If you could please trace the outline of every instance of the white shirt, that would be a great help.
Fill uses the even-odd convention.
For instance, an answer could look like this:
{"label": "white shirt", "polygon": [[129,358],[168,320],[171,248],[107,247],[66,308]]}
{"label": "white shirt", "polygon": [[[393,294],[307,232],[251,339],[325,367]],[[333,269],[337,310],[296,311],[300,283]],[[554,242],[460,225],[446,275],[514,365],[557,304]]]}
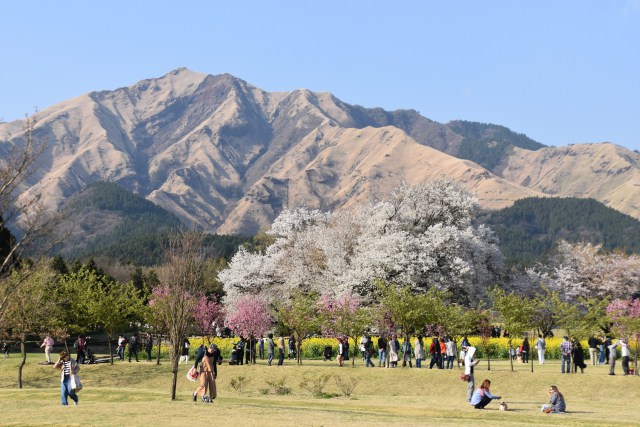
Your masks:
{"label": "white shirt", "polygon": [[621,356],[624,357],[630,357],[630,351],[628,345],[624,342],[620,342],[621,350]]}

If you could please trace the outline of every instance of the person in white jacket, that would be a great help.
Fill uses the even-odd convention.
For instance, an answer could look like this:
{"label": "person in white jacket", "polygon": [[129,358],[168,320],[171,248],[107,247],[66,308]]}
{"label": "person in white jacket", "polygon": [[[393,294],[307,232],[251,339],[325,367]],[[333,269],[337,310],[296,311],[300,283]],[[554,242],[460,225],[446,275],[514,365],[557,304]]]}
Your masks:
{"label": "person in white jacket", "polygon": [[621,339],[619,341],[621,349],[621,354],[622,366],[624,373],[624,375],[629,375],[630,350],[626,341]]}
{"label": "person in white jacket", "polygon": [[615,367],[617,355],[617,347],[621,344],[621,340],[617,340],[616,342],[609,346],[608,347],[610,355],[610,370],[609,375],[615,375]]}
{"label": "person in white jacket", "polygon": [[468,347],[463,347],[463,351],[465,351],[464,363],[465,365],[465,373],[468,377],[467,402],[471,402],[474,391],[475,384],[474,379],[474,367],[480,362],[474,358],[476,350],[475,347],[470,346]]}

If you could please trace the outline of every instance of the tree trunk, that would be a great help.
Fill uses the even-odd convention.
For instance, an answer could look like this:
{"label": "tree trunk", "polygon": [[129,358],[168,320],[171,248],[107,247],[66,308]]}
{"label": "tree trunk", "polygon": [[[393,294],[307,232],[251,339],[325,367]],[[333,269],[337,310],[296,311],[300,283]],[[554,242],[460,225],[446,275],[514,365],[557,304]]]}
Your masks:
{"label": "tree trunk", "polygon": [[113,355],[111,344],[111,336],[109,333],[107,337],[108,339],[108,347],[110,358],[110,364],[112,365],[114,364],[114,360]]}
{"label": "tree trunk", "polygon": [[[172,358],[171,362],[172,370],[172,381],[171,396],[171,400],[176,400],[177,378],[178,371],[179,365],[180,350],[181,350],[179,346],[175,346],[172,350]],[[176,350],[177,347],[177,352]]]}
{"label": "tree trunk", "polygon": [[22,389],[23,384],[22,381],[22,372],[23,368],[26,363],[26,359],[25,342],[26,336],[24,333],[20,338],[20,343],[21,359],[20,363],[18,367],[18,388]]}
{"label": "tree trunk", "polygon": [[490,367],[490,359],[488,351],[487,352],[487,358],[488,366],[487,364],[488,368],[488,370],[489,372],[491,368]]}
{"label": "tree trunk", "polygon": [[157,365],[160,365],[160,354],[161,348],[162,334],[158,334],[157,338],[158,342],[157,347],[158,347],[157,360]]}
{"label": "tree trunk", "polygon": [[296,342],[297,361],[298,365],[302,365],[301,356],[301,340],[299,337]]}
{"label": "tree trunk", "polygon": [[529,357],[531,364],[531,371],[533,374],[534,370],[534,367],[533,358],[530,350],[529,352]]}
{"label": "tree trunk", "polygon": [[357,353],[358,347],[356,342],[356,338],[358,338],[354,336],[353,338],[354,346],[354,350],[352,358],[352,367],[355,367],[355,360]]}

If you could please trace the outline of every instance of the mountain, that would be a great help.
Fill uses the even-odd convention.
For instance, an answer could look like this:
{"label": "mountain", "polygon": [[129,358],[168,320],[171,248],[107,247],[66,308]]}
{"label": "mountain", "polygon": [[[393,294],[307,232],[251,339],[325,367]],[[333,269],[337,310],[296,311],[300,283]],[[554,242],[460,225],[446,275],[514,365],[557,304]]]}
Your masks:
{"label": "mountain", "polygon": [[[50,209],[61,209],[67,199],[95,181],[112,181],[174,214],[183,224],[211,232],[251,234],[266,227],[282,209],[304,205],[332,210],[359,201],[385,197],[389,190],[402,182],[417,183],[448,176],[477,192],[482,208],[501,209],[524,197],[560,196],[591,197],[635,217],[640,217],[639,154],[609,143],[550,148],[501,126],[459,121],[443,124],[427,119],[414,110],[389,111],[346,104],[330,94],[303,90],[269,93],[229,74],[209,75],[180,68],[163,76],[111,91],[92,92],[40,111],[35,136],[49,142],[37,172],[27,179],[21,198],[39,193]],[[22,143],[22,121],[0,124],[0,154]]]}
{"label": "mountain", "polygon": [[602,245],[607,251],[619,250],[629,253],[640,253],[640,221],[630,216],[616,211],[593,199],[567,198],[527,198],[516,201],[512,206],[487,213],[477,220],[489,226],[499,238],[501,250],[509,264],[530,265],[540,260],[552,250],[560,239],[572,242],[583,242]]}

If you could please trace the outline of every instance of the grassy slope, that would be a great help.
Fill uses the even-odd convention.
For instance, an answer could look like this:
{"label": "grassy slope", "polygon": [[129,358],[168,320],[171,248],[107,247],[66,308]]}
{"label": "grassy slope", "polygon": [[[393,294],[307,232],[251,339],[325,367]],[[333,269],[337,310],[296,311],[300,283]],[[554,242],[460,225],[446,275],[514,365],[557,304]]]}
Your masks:
{"label": "grassy slope", "polygon": [[[30,354],[25,371],[25,389],[15,389],[18,358],[0,359],[0,425],[188,425],[200,420],[207,422],[224,420],[239,425],[269,424],[306,426],[347,425],[356,422],[360,425],[379,425],[383,423],[410,423],[414,425],[459,425],[463,423],[474,425],[637,425],[638,416],[637,407],[640,396],[640,377],[623,377],[618,365],[619,376],[608,377],[606,366],[587,367],[585,374],[560,375],[559,361],[552,361],[542,367],[535,365],[535,373],[531,374],[529,366],[518,366],[516,373],[510,373],[508,361],[492,362],[492,372],[486,372],[486,362],[481,363],[476,374],[478,382],[487,377],[493,381],[492,391],[502,395],[511,410],[506,413],[499,412],[495,403],[486,411],[473,410],[465,401],[466,385],[458,379],[460,370],[446,371],[422,369],[365,369],[361,361],[356,359],[356,367],[338,368],[333,362],[307,361],[301,368],[286,360],[283,367],[267,367],[263,360],[255,366],[220,366],[218,385],[218,398],[213,405],[192,402],[190,396],[196,385],[183,378],[187,368],[182,364],[179,379],[179,400],[171,403],[168,397],[171,377],[166,362],[159,366],[148,362],[84,366],[80,373],[85,389],[80,392],[80,406],[62,407],[59,402],[59,374],[50,367],[37,364],[44,356]],[[362,378],[351,398],[316,399],[297,385],[304,375],[316,375],[320,373]],[[546,415],[538,412],[550,384],[556,384],[565,396],[570,413],[563,416]],[[286,385],[292,387],[292,393],[286,396],[262,395],[259,390],[267,387],[265,380],[286,377]],[[251,379],[242,395],[232,390],[228,382],[241,375]],[[339,393],[332,379],[324,390],[329,393]]]}

